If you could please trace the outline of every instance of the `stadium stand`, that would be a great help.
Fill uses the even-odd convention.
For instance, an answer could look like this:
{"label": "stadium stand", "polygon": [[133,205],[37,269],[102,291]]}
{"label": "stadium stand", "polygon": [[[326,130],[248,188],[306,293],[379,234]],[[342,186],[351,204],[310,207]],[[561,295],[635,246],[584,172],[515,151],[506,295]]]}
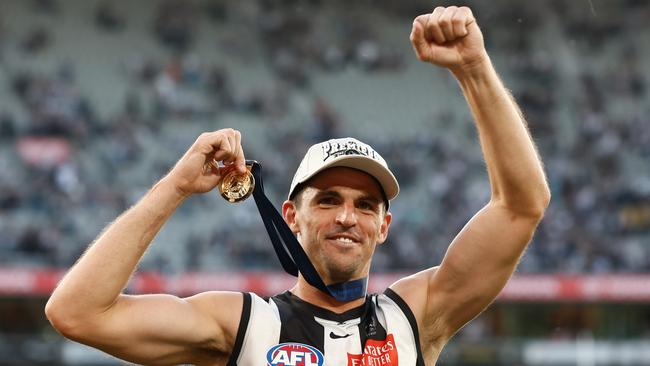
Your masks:
{"label": "stadium stand", "polygon": [[[148,3],[85,1],[6,2],[2,4],[2,90],[1,98],[2,164],[0,196],[3,262],[66,267],[104,226],[135,200],[172,165],[199,132],[229,126],[243,130],[248,156],[263,161],[272,197],[279,205],[301,152],[314,140],[350,134],[376,143],[395,167],[404,189],[393,208],[397,217],[389,245],[382,246],[375,264],[376,271],[417,269],[438,261],[453,235],[488,195],[484,171],[466,107],[449,75],[420,64],[411,55],[404,22],[410,14],[383,1],[376,6],[318,2],[267,2],[249,3],[160,1]],[[647,161],[650,136],[644,127],[648,119],[647,51],[639,46],[650,34],[642,25],[648,6],[643,2],[627,2],[623,8],[604,2],[595,4],[593,19],[584,20],[585,3],[562,7],[556,3],[512,5],[510,11],[474,3],[498,68],[522,105],[546,163],[555,199],[519,270],[526,272],[636,272],[650,269],[648,246],[650,178]],[[276,264],[251,203],[231,208],[208,195],[190,200],[157,239],[143,266],[165,271],[276,268]],[[415,12],[427,10],[424,2],[413,2]],[[632,10],[637,16],[622,18]]]}
{"label": "stadium stand", "polygon": [[[413,16],[431,10],[430,1],[277,1],[161,0],[141,2],[122,0],[5,0],[0,3],[0,268],[63,269],[70,266],[99,232],[169,170],[200,132],[226,127],[241,129],[247,157],[263,163],[266,192],[278,206],[286,196],[290,178],[307,146],[328,137],[355,136],[376,146],[395,169],[403,190],[391,207],[395,217],[388,243],[379,247],[373,264],[375,273],[413,272],[439,262],[453,236],[489,197],[487,179],[470,114],[454,81],[446,72],[418,63],[407,40]],[[641,0],[516,2],[501,0],[488,2],[468,1],[483,28],[494,63],[523,109],[544,161],[554,198],[517,271],[541,275],[637,274],[650,272],[650,77],[650,26],[650,2]],[[188,200],[165,227],[141,263],[141,270],[173,275],[188,272],[240,271],[276,271],[280,269],[252,200],[230,206],[213,192]],[[479,320],[460,335],[467,343],[495,333],[494,327]],[[0,327],[0,355],[10,355],[13,347],[10,324]],[[636,334],[649,338],[650,319],[642,319]],[[36,346],[45,361],[54,347],[44,341]],[[462,348],[451,348],[448,359],[461,356]],[[537,360],[534,345],[529,348],[529,360]],[[506,351],[516,345],[499,344]],[[41,340],[53,336],[44,330]]]}

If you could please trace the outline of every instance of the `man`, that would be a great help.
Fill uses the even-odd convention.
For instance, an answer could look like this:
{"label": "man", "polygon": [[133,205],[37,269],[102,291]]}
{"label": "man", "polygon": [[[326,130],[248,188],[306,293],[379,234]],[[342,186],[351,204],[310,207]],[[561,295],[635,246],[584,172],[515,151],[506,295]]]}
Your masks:
{"label": "man", "polygon": [[[456,331],[482,311],[494,299],[511,276],[551,198],[541,164],[518,107],[500,81],[485,50],[482,35],[469,8],[437,7],[432,13],[416,17],[410,37],[418,59],[447,68],[456,76],[476,121],[492,190],[491,198],[452,242],[441,264],[395,282],[384,294],[363,296],[347,301],[340,301],[313,286],[300,276],[291,291],[265,300],[251,294],[212,291],[183,299],[169,295],[126,296],[121,292],[148,245],[170,215],[189,195],[211,191],[221,179],[221,170],[203,167],[214,159],[245,172],[239,132],[229,129],[202,134],[166,177],[159,181],[142,199],[107,228],[61,281],[45,308],[49,319],[63,335],[133,362],[147,364],[268,365],[434,365],[444,345]],[[292,183],[290,198],[282,206],[283,216],[326,285],[366,278],[375,246],[385,240],[392,219],[387,202],[397,195],[398,186],[383,159],[368,146],[352,138],[318,144],[308,152]],[[327,163],[329,152],[337,148],[354,155],[347,165],[339,155]]]}

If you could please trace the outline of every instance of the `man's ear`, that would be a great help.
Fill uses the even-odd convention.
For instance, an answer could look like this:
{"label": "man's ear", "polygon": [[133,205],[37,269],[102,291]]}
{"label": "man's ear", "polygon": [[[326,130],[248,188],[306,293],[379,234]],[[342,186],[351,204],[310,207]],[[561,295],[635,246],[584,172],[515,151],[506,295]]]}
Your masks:
{"label": "man's ear", "polygon": [[296,235],[299,233],[299,227],[297,223],[296,216],[297,208],[294,201],[289,200],[283,201],[282,210],[282,214],[285,221],[293,233]]}
{"label": "man's ear", "polygon": [[389,228],[392,221],[392,215],[390,212],[386,212],[383,218],[380,228],[380,233],[379,237],[378,244],[382,244],[386,239],[388,235]]}

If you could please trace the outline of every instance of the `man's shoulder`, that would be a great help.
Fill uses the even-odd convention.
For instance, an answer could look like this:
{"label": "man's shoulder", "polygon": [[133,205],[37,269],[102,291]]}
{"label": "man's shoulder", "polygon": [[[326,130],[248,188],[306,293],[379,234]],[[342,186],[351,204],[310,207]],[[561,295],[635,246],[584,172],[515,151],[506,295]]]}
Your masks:
{"label": "man's shoulder", "polygon": [[412,311],[416,318],[420,319],[424,314],[427,298],[432,294],[429,294],[429,286],[431,279],[439,269],[439,266],[435,266],[400,279],[389,286],[387,290],[398,296]]}
{"label": "man's shoulder", "polygon": [[388,287],[403,297],[407,297],[414,293],[417,294],[423,291],[426,287],[431,279],[439,269],[439,266],[434,266],[408,276],[401,278]]}

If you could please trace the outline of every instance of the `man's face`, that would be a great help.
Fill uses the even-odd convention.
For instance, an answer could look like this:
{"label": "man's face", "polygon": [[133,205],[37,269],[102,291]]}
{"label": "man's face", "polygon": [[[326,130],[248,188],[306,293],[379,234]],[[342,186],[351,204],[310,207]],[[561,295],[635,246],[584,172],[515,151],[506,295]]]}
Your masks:
{"label": "man's face", "polygon": [[367,276],[375,246],[385,241],[392,214],[385,212],[384,201],[381,189],[377,181],[369,175],[358,170],[342,167],[336,167],[325,170],[312,178],[300,194],[299,205],[292,201],[285,201],[283,208],[284,217],[326,284],[336,283]]}

